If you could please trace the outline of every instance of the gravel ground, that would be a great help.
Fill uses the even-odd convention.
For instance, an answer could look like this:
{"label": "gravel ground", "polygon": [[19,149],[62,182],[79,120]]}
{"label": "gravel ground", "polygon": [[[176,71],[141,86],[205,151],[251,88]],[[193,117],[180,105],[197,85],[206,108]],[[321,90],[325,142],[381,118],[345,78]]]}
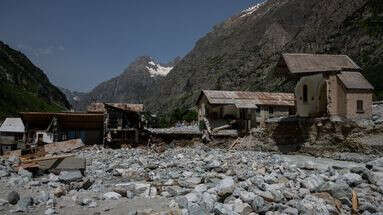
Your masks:
{"label": "gravel ground", "polygon": [[352,162],[298,155],[283,155],[251,151],[232,151],[221,149],[211,149],[199,143],[191,147],[180,147],[170,148],[161,153],[157,153],[141,148],[115,150],[93,147],[76,152],[77,156],[87,158],[87,169],[84,177],[78,172],[61,172],[60,175],[46,174],[34,177],[26,170],[15,171],[10,167],[18,162],[17,158],[0,159],[0,214],[7,214],[134,214],[279,214],[351,214],[352,206],[352,198],[357,196],[359,204],[356,209],[359,214],[383,214],[383,157],[367,162]]}

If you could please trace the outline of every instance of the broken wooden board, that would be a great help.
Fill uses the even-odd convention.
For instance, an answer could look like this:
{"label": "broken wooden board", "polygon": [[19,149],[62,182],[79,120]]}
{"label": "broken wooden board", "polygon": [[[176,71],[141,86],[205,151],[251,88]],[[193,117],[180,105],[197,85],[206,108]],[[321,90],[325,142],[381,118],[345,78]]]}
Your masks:
{"label": "broken wooden board", "polygon": [[359,209],[358,198],[356,193],[353,189],[352,194],[352,214],[354,215],[359,214],[358,211],[359,210],[358,207]]}
{"label": "broken wooden board", "polygon": [[226,125],[225,125],[212,129],[213,134],[214,133],[218,131],[227,129],[231,127],[233,125],[228,124]]}
{"label": "broken wooden board", "polygon": [[57,154],[70,152],[76,149],[77,149],[81,148],[85,146],[81,139],[75,139],[71,140],[53,143],[44,145],[45,152],[49,154]]}
{"label": "broken wooden board", "polygon": [[86,168],[86,161],[85,159],[71,156],[69,157],[61,157],[43,160],[37,161],[39,168],[40,169],[44,171],[56,171],[58,172],[72,170],[77,170],[84,171]]}
{"label": "broken wooden board", "polygon": [[43,171],[58,172],[72,170],[76,170],[85,171],[86,167],[86,160],[82,158],[74,157],[74,155],[62,155],[64,156],[43,157],[36,159],[29,160],[25,160],[20,164],[19,168],[21,167],[25,169],[33,168],[37,168]]}

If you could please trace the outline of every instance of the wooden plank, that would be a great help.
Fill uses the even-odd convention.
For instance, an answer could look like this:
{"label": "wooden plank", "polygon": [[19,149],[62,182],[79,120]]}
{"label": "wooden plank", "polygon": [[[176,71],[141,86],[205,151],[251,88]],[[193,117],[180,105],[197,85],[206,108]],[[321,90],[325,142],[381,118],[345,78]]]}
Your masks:
{"label": "wooden plank", "polygon": [[358,198],[356,193],[353,189],[352,194],[352,215],[356,215],[359,214],[358,211],[358,206],[359,208],[358,202]]}

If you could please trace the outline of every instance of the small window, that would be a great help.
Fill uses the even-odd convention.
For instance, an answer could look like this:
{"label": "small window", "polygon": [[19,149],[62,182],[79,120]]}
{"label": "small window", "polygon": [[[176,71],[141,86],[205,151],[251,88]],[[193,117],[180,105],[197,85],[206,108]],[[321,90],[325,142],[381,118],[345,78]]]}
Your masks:
{"label": "small window", "polygon": [[363,113],[364,111],[363,105],[363,101],[361,100],[357,100],[357,113]]}
{"label": "small window", "polygon": [[307,85],[303,85],[303,102],[307,102],[308,100],[308,90]]}
{"label": "small window", "polygon": [[274,110],[273,107],[269,107],[269,115],[273,115],[274,114]]}

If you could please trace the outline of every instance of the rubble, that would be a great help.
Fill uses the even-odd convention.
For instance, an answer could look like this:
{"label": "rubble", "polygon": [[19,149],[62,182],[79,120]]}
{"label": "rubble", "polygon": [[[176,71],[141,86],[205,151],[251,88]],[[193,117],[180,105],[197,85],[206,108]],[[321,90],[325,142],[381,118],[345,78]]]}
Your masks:
{"label": "rubble", "polygon": [[[31,175],[24,169],[13,171],[11,162],[3,159],[0,163],[0,170],[7,170],[9,174],[1,178],[0,188],[19,192],[19,199],[11,201],[14,205],[5,203],[2,207],[11,212],[21,211],[42,214],[60,214],[72,209],[72,214],[103,212],[117,213],[124,208],[122,213],[150,211],[156,213],[172,211],[176,214],[266,214],[316,214],[350,214],[353,209],[360,214],[383,212],[383,195],[381,157],[373,160],[342,161],[298,155],[281,155],[265,152],[228,150],[202,147],[197,144],[190,147],[170,147],[161,153],[156,153],[146,148],[136,148],[108,149],[100,147],[91,147],[74,152],[74,157],[86,160],[84,174],[79,170],[66,170],[56,173]],[[0,195],[0,199],[8,197]]]}

